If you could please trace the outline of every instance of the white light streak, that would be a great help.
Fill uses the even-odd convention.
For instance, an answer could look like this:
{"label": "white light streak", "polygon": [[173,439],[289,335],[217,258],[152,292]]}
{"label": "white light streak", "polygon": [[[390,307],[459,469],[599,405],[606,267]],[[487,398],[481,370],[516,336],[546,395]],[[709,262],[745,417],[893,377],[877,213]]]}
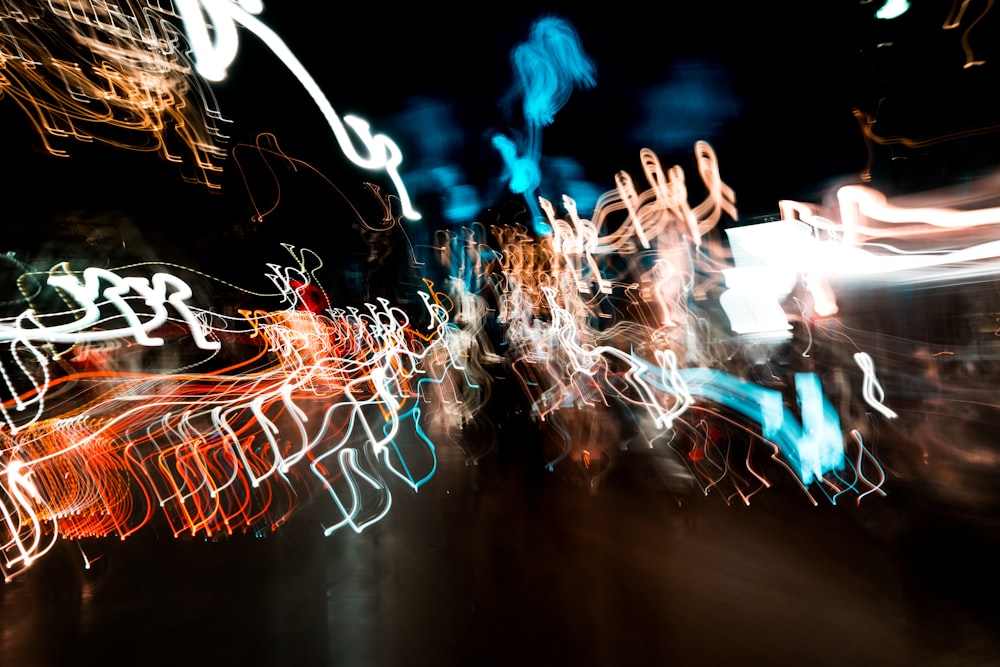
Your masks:
{"label": "white light streak", "polygon": [[[397,144],[385,134],[372,134],[369,123],[360,117],[349,115],[341,119],[313,77],[280,37],[268,26],[255,16],[263,9],[262,2],[239,2],[235,0],[179,0],[177,6],[193,49],[198,71],[206,78],[213,81],[224,80],[238,50],[238,24],[246,28],[263,42],[297,79],[316,104],[326,120],[345,156],[360,168],[375,171],[382,170],[387,174],[397,191],[404,216],[412,220],[418,220],[422,217],[414,208],[399,171],[403,156]],[[348,129],[352,130],[367,154],[359,152]],[[216,37],[210,38],[206,14]]]}

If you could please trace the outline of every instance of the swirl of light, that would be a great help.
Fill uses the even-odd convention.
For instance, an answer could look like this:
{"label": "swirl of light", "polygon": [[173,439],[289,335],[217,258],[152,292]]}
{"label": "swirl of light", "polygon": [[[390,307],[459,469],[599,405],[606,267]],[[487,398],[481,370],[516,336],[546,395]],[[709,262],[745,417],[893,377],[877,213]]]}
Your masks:
{"label": "swirl of light", "polygon": [[[421,293],[430,319],[427,332],[414,331],[406,314],[386,300],[325,314],[303,309],[244,312],[243,340],[261,345],[257,354],[235,365],[209,373],[180,372],[169,375],[116,372],[71,375],[51,381],[49,389],[68,382],[92,385],[91,400],[61,415],[0,432],[0,463],[4,476],[0,505],[5,576],[15,577],[46,551],[57,535],[69,538],[116,535],[124,539],[156,519],[165,521],[174,535],[225,535],[237,531],[270,532],[289,519],[301,500],[315,494],[328,499],[333,514],[325,520],[325,534],[347,526],[358,532],[382,518],[393,504],[389,477],[417,491],[436,471],[435,446],[422,428],[419,401],[428,399],[420,383],[441,382],[464,367],[449,349],[456,332],[437,296]],[[77,299],[94,301],[85,281],[75,284]],[[25,335],[44,336],[40,329],[28,329]],[[416,438],[402,437],[406,423]],[[140,320],[132,331],[146,333]],[[126,301],[118,306],[136,315]],[[227,338],[239,332],[229,328]]]}

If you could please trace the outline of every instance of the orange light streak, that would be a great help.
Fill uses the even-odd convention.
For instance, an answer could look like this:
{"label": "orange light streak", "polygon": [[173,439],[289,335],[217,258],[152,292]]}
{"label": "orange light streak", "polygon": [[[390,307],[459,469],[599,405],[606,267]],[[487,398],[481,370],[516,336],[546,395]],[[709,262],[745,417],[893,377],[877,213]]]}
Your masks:
{"label": "orange light streak", "polygon": [[[86,371],[53,380],[49,387],[78,382],[104,390],[86,403],[57,417],[37,420],[16,431],[0,431],[0,463],[8,474],[0,505],[8,520],[0,535],[7,558],[3,571],[11,577],[30,565],[56,534],[71,538],[116,534],[124,539],[161,515],[175,536],[229,534],[236,530],[270,530],[286,521],[296,506],[316,492],[328,496],[343,515],[333,525],[367,526],[360,516],[369,502],[360,497],[351,505],[338,501],[336,480],[365,479],[384,509],[388,506],[389,488],[355,456],[338,456],[339,467],[322,463],[327,456],[356,447],[369,448],[393,475],[400,476],[384,449],[395,439],[403,406],[420,396],[415,381],[423,373],[424,359],[439,357],[449,325],[438,294],[424,296],[431,318],[431,331],[413,331],[407,315],[385,301],[327,315],[299,310],[243,312],[250,339],[260,342],[261,349],[249,358],[215,372],[166,375]],[[450,372],[451,365],[438,361],[432,378]],[[366,405],[382,412],[374,425]]]}
{"label": "orange light streak", "polygon": [[216,188],[215,176],[226,153],[219,145],[225,137],[218,124],[222,119],[211,91],[194,73],[193,65],[180,47],[179,33],[144,3],[127,2],[114,7],[102,2],[78,3],[54,0],[13,14],[0,10],[0,93],[18,105],[35,127],[47,151],[56,156],[67,156],[67,151],[54,145],[52,140],[66,138],[86,142],[97,141],[120,148],[154,152],[170,162],[187,162],[194,167],[191,179]]}

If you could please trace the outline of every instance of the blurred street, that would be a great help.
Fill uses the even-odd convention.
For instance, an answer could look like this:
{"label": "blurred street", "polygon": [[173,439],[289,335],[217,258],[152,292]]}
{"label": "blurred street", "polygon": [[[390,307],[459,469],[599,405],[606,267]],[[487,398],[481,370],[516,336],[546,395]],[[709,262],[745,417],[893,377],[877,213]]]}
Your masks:
{"label": "blurred street", "polygon": [[484,457],[476,491],[461,457],[444,454],[440,476],[415,495],[400,492],[388,518],[359,535],[342,531],[326,539],[307,513],[266,539],[240,537],[218,542],[172,540],[147,534],[120,544],[108,539],[83,544],[94,565],[85,572],[79,546],[68,541],[19,579],[0,588],[0,664],[487,665],[778,664],[989,665],[1000,662],[997,609],[988,591],[995,590],[997,542],[928,518],[898,530],[905,505],[893,496],[814,508],[792,483],[757,495],[750,506],[726,506],[718,494],[679,501],[651,476],[651,453],[626,451],[595,495],[550,472],[533,483],[522,461],[505,455]]}

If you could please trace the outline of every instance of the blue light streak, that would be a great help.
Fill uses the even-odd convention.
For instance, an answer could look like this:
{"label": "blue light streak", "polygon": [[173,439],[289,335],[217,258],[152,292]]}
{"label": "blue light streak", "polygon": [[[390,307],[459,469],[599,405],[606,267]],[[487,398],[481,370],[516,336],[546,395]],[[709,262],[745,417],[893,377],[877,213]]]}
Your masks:
{"label": "blue light streak", "polygon": [[687,384],[690,394],[722,405],[759,424],[764,438],[776,444],[784,457],[795,470],[804,485],[821,480],[826,473],[843,469],[845,464],[844,443],[838,414],[824,394],[818,377],[812,373],[796,373],[795,386],[802,419],[801,424],[784,403],[781,393],[773,389],[762,387],[722,371],[706,368],[687,368],[677,372]]}
{"label": "blue light streak", "polygon": [[532,26],[528,41],[512,49],[511,60],[515,78],[514,95],[520,95],[525,126],[525,137],[516,141],[503,134],[496,134],[491,141],[505,162],[511,192],[524,195],[532,214],[536,233],[542,236],[551,235],[551,228],[546,222],[537,201],[537,191],[541,182],[541,129],[553,123],[556,114],[568,101],[575,88],[591,88],[596,85],[596,72],[594,64],[584,51],[575,29],[569,22],[557,17],[547,16],[536,21]]}

